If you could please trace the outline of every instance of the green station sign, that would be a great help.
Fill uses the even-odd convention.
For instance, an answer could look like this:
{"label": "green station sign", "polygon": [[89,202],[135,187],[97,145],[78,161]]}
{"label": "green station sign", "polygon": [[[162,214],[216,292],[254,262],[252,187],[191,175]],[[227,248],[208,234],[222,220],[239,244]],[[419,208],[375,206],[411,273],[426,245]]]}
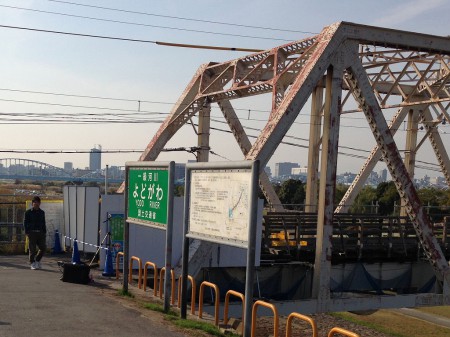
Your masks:
{"label": "green station sign", "polygon": [[128,171],[128,221],[143,224],[151,224],[167,225],[168,203],[169,172],[167,168],[130,167]]}

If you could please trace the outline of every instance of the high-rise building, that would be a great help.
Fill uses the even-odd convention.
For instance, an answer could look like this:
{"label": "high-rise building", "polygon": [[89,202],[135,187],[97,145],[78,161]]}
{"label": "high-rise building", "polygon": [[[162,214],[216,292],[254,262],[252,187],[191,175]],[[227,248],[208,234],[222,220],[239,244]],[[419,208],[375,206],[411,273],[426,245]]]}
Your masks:
{"label": "high-rise building", "polygon": [[101,155],[102,149],[101,145],[97,144],[91,149],[91,151],[89,157],[89,169],[93,171],[100,170],[101,168]]}
{"label": "high-rise building", "polygon": [[64,162],[64,170],[68,172],[71,172],[73,169],[73,163],[71,162]]}
{"label": "high-rise building", "polygon": [[284,162],[280,163],[275,163],[275,176],[278,177],[287,175],[291,175],[291,172],[292,168],[296,168],[300,166],[298,163],[287,162]]}
{"label": "high-rise building", "polygon": [[384,169],[380,171],[379,176],[380,182],[386,182],[387,180],[387,169]]}

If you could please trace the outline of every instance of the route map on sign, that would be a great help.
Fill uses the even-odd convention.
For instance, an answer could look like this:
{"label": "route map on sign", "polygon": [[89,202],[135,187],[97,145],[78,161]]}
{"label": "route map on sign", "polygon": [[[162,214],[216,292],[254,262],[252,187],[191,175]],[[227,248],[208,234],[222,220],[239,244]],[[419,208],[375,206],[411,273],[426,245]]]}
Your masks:
{"label": "route map on sign", "polygon": [[229,171],[231,170],[217,171],[193,170],[191,180],[190,212],[189,227],[189,233],[217,237],[222,240],[225,239],[243,242],[247,241],[248,237],[251,178],[251,171]]}

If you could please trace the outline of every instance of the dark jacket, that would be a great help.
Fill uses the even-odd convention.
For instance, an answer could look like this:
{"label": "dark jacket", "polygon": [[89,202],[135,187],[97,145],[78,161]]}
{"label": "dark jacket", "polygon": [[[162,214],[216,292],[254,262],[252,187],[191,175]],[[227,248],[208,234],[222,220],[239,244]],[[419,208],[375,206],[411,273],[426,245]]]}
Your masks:
{"label": "dark jacket", "polygon": [[32,231],[39,231],[45,233],[46,233],[46,231],[45,212],[41,209],[35,210],[33,208],[29,209],[25,212],[24,220],[24,223],[25,233],[28,234]]}

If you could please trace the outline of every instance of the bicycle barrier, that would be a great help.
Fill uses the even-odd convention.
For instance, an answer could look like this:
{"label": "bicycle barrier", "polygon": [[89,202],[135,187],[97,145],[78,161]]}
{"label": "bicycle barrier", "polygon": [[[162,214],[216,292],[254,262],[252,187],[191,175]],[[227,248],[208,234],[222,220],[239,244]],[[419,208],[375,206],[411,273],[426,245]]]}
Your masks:
{"label": "bicycle barrier", "polygon": [[[191,314],[195,315],[195,310],[196,290],[196,283],[193,277],[189,275],[187,275],[188,280],[191,282],[191,286],[192,290],[191,295]],[[178,285],[178,308],[181,308],[181,293],[182,279],[182,275],[179,276]]]}
{"label": "bicycle barrier", "polygon": [[228,290],[225,297],[224,308],[224,324],[227,325],[228,323],[229,300],[229,299],[231,295],[232,295],[241,299],[242,301],[242,317],[241,334],[243,334],[244,324],[244,315],[245,297],[242,293],[232,290]]}
{"label": "bicycle barrier", "polygon": [[132,281],[133,265],[133,261],[137,261],[138,263],[139,272],[138,273],[138,288],[141,289],[142,285],[141,286],[142,280],[142,264],[141,259],[135,256],[131,256],[130,260],[129,277],[129,281],[130,285]]}
{"label": "bicycle barrier", "polygon": [[148,266],[153,267],[154,275],[154,287],[153,285],[154,291],[154,296],[157,296],[158,275],[158,272],[156,264],[152,262],[149,261],[145,263],[144,268],[144,274],[143,281],[144,285],[143,287],[144,293],[146,290],[148,275]]}
{"label": "bicycle barrier", "polygon": [[277,308],[272,304],[265,302],[261,300],[257,300],[253,305],[252,312],[251,336],[251,337],[255,337],[256,323],[256,317],[257,309],[259,306],[263,306],[272,310],[274,314],[274,332],[273,337],[278,337],[279,323],[279,318]]}
{"label": "bicycle barrier", "polygon": [[[159,290],[161,300],[163,296],[164,281],[162,280],[165,279],[165,273],[166,269],[164,266],[162,269],[161,267],[159,278]],[[175,274],[173,269],[171,269],[171,305],[174,305],[175,303]]]}
{"label": "bicycle barrier", "polygon": [[337,327],[335,327],[331,329],[328,334],[328,337],[332,337],[336,335],[337,334],[343,335],[349,337],[361,337],[357,334],[344,329]]}
{"label": "bicycle barrier", "polygon": [[119,279],[120,275],[120,256],[124,257],[124,253],[122,252],[117,252],[116,259],[116,279]]}
{"label": "bicycle barrier", "polygon": [[203,307],[203,301],[204,287],[209,287],[215,290],[215,325],[218,326],[219,320],[219,312],[220,292],[218,286],[212,283],[205,281],[203,281],[200,286],[199,295],[199,313],[198,317],[202,319]]}
{"label": "bicycle barrier", "polygon": [[307,322],[311,325],[312,329],[312,337],[318,337],[318,333],[317,326],[314,320],[311,318],[307,316],[294,312],[288,316],[286,324],[286,337],[290,337],[292,332],[292,322],[294,318],[296,318]]}

